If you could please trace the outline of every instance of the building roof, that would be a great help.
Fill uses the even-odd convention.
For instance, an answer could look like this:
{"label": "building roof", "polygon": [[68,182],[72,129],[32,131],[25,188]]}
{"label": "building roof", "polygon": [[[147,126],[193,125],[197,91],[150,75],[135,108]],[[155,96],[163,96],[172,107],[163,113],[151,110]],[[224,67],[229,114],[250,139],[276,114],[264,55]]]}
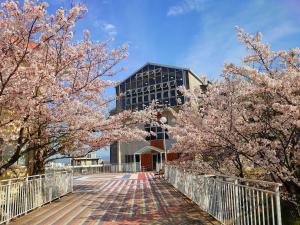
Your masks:
{"label": "building roof", "polygon": [[189,68],[180,67],[168,65],[155,63],[149,62],[146,63],[142,66],[136,70],[132,73],[130,73],[132,74],[121,81],[116,85],[114,86],[116,87],[121,83],[122,83],[127,80],[127,79],[135,74],[140,70],[149,65],[151,65],[161,67],[165,67],[169,68],[185,70],[191,73],[191,75],[195,77],[197,80],[203,84],[205,83]]}

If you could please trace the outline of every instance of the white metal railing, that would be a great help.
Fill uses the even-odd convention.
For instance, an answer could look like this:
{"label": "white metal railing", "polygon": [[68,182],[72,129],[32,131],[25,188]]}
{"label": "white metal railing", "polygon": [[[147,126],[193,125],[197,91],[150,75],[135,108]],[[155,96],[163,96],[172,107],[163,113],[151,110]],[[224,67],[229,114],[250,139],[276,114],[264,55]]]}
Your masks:
{"label": "white metal railing", "polygon": [[74,175],[83,174],[92,174],[107,173],[111,173],[130,172],[140,172],[141,170],[140,164],[138,163],[123,163],[121,164],[112,164],[96,165],[78,166],[74,166],[68,167],[73,170]]}
{"label": "white metal railing", "polygon": [[196,173],[183,170],[174,166],[166,165],[165,168],[165,176],[168,182],[200,206],[203,210],[207,212],[224,224],[233,225],[282,225],[281,217],[280,196],[279,188],[282,184],[263,181],[244,179],[234,177],[207,175],[200,175]]}
{"label": "white metal railing", "polygon": [[59,172],[27,177],[5,180],[0,181],[0,224],[8,223],[11,219],[17,217],[45,204],[48,203],[73,191],[73,178],[72,171],[66,171],[62,172]]}

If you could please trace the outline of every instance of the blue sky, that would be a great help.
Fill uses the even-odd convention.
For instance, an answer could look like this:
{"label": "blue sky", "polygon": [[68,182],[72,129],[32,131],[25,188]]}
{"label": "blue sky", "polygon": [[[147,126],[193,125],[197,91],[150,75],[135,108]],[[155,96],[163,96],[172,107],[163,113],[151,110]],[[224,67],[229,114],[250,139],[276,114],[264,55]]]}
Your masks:
{"label": "blue sky", "polygon": [[[190,0],[83,0],[88,9],[87,15],[78,25],[76,29],[79,38],[82,29],[86,28],[90,30],[93,39],[105,40],[111,38],[115,39],[111,46],[117,46],[125,43],[129,44],[129,57],[121,65],[127,69],[115,77],[121,81],[134,71],[147,62],[152,62],[190,68],[199,75],[207,75],[210,80],[218,77],[225,62],[239,63],[245,52],[242,45],[238,43],[234,29],[235,26],[240,26],[250,33],[261,31],[264,35],[264,40],[268,41],[274,50],[287,49],[300,46],[300,0]],[[70,0],[49,0],[50,7],[49,11],[53,11],[58,6],[70,6]]]}
{"label": "blue sky", "polygon": [[[198,74],[205,74],[210,78],[217,77],[220,73],[224,62],[239,62],[244,53],[242,45],[237,41],[234,29],[236,25],[243,27],[247,32],[254,33],[258,31],[263,32],[265,38],[275,50],[286,49],[299,46],[300,36],[300,0],[295,0],[178,0],[82,0],[88,7],[87,15],[77,28],[79,34],[82,28],[88,28],[91,32],[93,38],[103,40],[114,38],[113,47],[128,42],[130,57],[121,64],[128,70],[118,75],[116,79],[122,79],[142,65],[147,62],[153,62],[188,67]],[[54,8],[70,5],[70,0],[48,0],[49,4]]]}

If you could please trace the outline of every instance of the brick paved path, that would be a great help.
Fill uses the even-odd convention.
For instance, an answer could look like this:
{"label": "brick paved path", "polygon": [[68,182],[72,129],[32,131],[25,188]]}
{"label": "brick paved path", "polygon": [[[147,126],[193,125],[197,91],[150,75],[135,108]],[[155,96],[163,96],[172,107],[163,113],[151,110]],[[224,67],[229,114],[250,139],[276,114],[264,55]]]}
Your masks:
{"label": "brick paved path", "polygon": [[105,174],[90,176],[76,177],[74,182],[75,192],[42,207],[12,222],[11,224],[34,225],[62,225],[81,224],[88,225],[92,224],[115,225],[144,224],[162,224],[167,225],[171,224],[178,225],[207,224],[211,225],[220,224],[202,211],[188,199],[163,180],[157,179],[153,179],[153,173],[137,173],[135,174]]}

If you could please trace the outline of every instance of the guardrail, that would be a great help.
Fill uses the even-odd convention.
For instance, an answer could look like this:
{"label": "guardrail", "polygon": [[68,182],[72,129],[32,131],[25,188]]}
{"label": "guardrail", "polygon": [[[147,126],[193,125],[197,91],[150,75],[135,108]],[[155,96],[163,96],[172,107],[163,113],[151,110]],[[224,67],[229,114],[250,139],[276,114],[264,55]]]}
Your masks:
{"label": "guardrail", "polygon": [[197,174],[196,172],[186,171],[175,166],[165,165],[165,176],[167,181],[197,204],[198,206],[224,224],[233,225],[282,225],[281,217],[280,194],[279,189],[282,184],[255,180],[244,179],[233,177],[224,176],[204,175]]}
{"label": "guardrail", "polygon": [[139,172],[141,171],[140,164],[138,163],[125,163],[121,164],[109,164],[99,165],[79,166],[72,166],[71,168],[73,171],[74,175],[89,174],[107,173],[111,173],[130,172]]}
{"label": "guardrail", "polygon": [[111,173],[132,172],[141,172],[143,169],[140,165],[139,163],[124,163],[120,164],[110,164],[90,165],[74,166],[52,167],[48,167],[46,168],[46,172],[65,171],[73,171],[74,176],[75,175],[85,175],[92,174],[107,173]]}
{"label": "guardrail", "polygon": [[13,179],[5,180],[0,181],[0,224],[9,223],[10,220],[23,214],[26,214],[30,211],[65,195],[73,191],[73,178],[72,171],[66,171],[62,172],[57,172],[34,176],[30,176],[22,178]]}

